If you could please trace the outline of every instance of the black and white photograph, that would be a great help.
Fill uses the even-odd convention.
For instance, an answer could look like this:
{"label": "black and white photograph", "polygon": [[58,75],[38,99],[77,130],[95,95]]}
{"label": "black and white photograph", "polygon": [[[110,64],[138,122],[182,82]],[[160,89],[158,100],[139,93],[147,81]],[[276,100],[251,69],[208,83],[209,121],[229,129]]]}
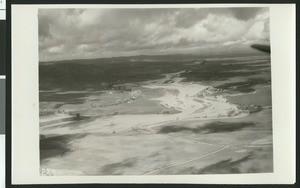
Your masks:
{"label": "black and white photograph", "polygon": [[271,70],[270,13],[268,7],[225,7],[179,8],[39,8],[38,13],[38,82],[39,104],[39,142],[40,176],[56,176],[157,175],[232,174],[273,173],[273,147]]}

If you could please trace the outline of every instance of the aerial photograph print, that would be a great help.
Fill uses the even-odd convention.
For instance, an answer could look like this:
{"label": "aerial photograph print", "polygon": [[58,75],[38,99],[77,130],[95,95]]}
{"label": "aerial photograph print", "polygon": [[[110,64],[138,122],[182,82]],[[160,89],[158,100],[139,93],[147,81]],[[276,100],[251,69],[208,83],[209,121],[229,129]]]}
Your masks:
{"label": "aerial photograph print", "polygon": [[269,7],[210,7],[131,8],[96,8],[46,8],[38,10],[39,69],[39,142],[40,176],[97,176],[120,175],[183,175],[273,173],[272,109]]}

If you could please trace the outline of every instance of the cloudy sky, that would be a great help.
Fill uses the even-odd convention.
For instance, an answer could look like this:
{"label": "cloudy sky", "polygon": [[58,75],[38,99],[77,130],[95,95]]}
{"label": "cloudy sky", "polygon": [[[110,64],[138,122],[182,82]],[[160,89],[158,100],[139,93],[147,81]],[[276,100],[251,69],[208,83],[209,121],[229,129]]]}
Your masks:
{"label": "cloudy sky", "polygon": [[250,49],[249,45],[253,43],[261,43],[269,40],[269,8],[185,8],[181,9],[173,8],[168,9],[39,9],[39,49],[40,61],[47,61],[69,59],[78,59],[121,56],[136,55],[144,54],[147,55],[179,53],[203,53],[216,52],[220,53],[232,50]]}

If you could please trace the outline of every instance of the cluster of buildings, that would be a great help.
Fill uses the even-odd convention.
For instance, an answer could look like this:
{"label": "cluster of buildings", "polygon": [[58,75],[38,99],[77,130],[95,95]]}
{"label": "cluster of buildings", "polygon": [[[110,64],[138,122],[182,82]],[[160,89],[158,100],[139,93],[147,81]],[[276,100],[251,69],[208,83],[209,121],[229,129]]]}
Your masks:
{"label": "cluster of buildings", "polygon": [[131,88],[127,87],[124,85],[113,85],[111,88],[111,90],[115,90],[122,91],[130,92],[133,90]]}
{"label": "cluster of buildings", "polygon": [[41,109],[43,110],[39,110],[39,116],[45,116],[59,114],[66,114],[73,115],[72,112],[64,109]]}
{"label": "cluster of buildings", "polygon": [[56,115],[55,114],[67,113],[64,111],[66,110],[55,109],[43,109],[39,111],[39,116]]}
{"label": "cluster of buildings", "polygon": [[[127,98],[123,99],[119,99],[114,102],[116,103],[105,105],[98,105],[94,103],[91,103],[91,108],[102,107],[111,106],[123,103],[130,103],[135,100],[143,96],[140,90],[136,90],[132,91],[131,88],[128,88],[124,86],[119,85],[115,85],[113,90],[120,90],[128,92],[130,92],[130,96]],[[39,116],[45,116],[59,114],[68,114],[73,116],[78,114],[71,111],[68,111],[64,109],[40,109],[39,112]],[[109,93],[112,94],[112,92]]]}
{"label": "cluster of buildings", "polygon": [[116,103],[114,104],[129,103],[130,103],[135,100],[141,97],[142,95],[141,96],[141,91],[139,90],[134,90],[136,91],[132,91],[130,94],[130,97],[129,97],[125,99],[120,100],[122,99],[120,99],[116,100]]}
{"label": "cluster of buildings", "polygon": [[251,105],[247,104],[238,104],[238,108],[241,110],[246,111],[250,113],[253,113],[258,112],[262,110],[262,107],[260,105],[256,105],[252,104]]}
{"label": "cluster of buildings", "polygon": [[226,94],[225,93],[222,89],[211,87],[209,87],[205,89],[196,95],[199,96],[197,97],[204,98],[212,100],[216,100],[220,101],[227,102],[227,99],[225,97]]}

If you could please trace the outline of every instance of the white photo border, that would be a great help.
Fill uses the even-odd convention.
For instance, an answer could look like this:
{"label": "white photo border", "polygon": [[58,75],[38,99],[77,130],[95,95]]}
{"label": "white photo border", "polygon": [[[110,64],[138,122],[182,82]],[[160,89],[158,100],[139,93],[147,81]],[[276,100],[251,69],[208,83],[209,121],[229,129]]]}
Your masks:
{"label": "white photo border", "polygon": [[[86,183],[157,183],[204,184],[291,184],[295,182],[295,133],[296,135],[295,126],[295,80],[295,42],[295,4],[188,4],[172,5],[168,4],[138,5],[106,5],[11,5],[12,47],[12,141],[12,170],[12,184],[63,184]],[[180,7],[193,8],[197,7],[201,8],[208,7],[270,7],[271,63],[272,81],[273,137],[274,161],[274,173],[243,174],[201,175],[177,175],[133,176],[40,176],[39,167],[39,120],[38,112],[39,108],[38,91],[38,9],[57,8],[146,8],[176,8]]]}

